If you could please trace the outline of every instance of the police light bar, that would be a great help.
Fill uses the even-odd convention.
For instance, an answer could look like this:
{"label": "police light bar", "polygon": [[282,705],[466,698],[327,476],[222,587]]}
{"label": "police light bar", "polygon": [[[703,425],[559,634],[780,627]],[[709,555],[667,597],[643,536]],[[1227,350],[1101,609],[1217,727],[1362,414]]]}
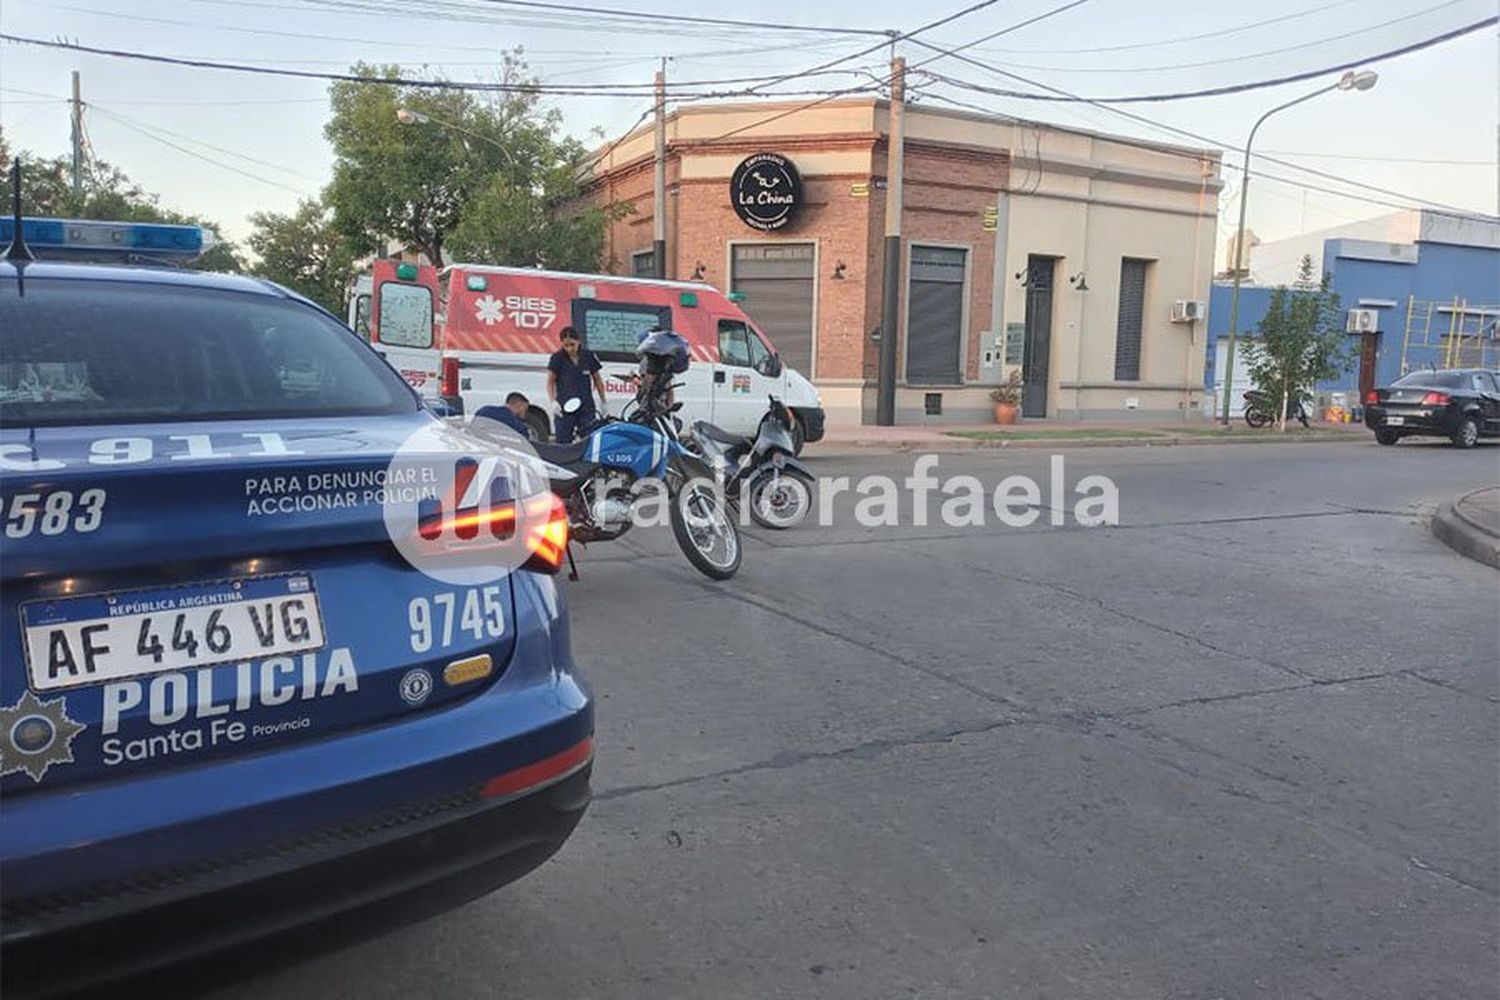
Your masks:
{"label": "police light bar", "polygon": [[[133,257],[182,261],[196,258],[214,245],[213,233],[200,226],[152,223],[136,223],[26,217],[21,219],[23,238],[39,259],[65,259],[120,260]],[[14,237],[15,219],[0,217],[0,245],[8,244]]]}

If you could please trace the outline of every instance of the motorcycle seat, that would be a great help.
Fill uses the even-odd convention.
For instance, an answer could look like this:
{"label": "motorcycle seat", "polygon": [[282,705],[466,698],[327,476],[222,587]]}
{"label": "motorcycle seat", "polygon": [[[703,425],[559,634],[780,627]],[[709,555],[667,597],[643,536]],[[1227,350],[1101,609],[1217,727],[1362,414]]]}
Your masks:
{"label": "motorcycle seat", "polygon": [[726,445],[742,444],[745,440],[744,436],[732,434],[707,421],[696,421],[693,426],[694,433]]}
{"label": "motorcycle seat", "polygon": [[537,442],[532,445],[539,457],[546,461],[556,465],[567,466],[581,461],[588,447],[588,439],[564,445],[552,443]]}

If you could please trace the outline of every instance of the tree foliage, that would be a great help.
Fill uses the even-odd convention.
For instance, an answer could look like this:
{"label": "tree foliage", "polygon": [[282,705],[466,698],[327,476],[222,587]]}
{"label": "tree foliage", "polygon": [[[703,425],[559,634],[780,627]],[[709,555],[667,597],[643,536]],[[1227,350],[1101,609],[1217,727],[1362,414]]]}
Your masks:
{"label": "tree foliage", "polygon": [[[489,263],[593,270],[599,266],[608,211],[580,206],[577,173],[586,151],[578,141],[560,135],[560,112],[543,109],[518,52],[505,57],[500,80],[520,90],[481,94],[380,83],[337,82],[330,87],[332,115],[324,130],[335,155],[333,178],[325,193],[335,226],[358,256],[383,253],[390,241],[418,250],[437,264],[456,254]],[[400,77],[400,67],[358,65],[353,72],[370,77]]]}
{"label": "tree foliage", "polygon": [[336,315],[342,315],[355,258],[348,241],[333,226],[331,210],[319,199],[303,199],[292,214],[261,212],[250,215],[250,220],[255,228],[248,240],[249,247],[256,255],[255,273],[292,289],[323,306]]}
{"label": "tree foliage", "polygon": [[1280,286],[1273,291],[1266,314],[1258,326],[1259,336],[1246,341],[1245,348],[1248,369],[1257,387],[1266,393],[1283,429],[1288,411],[1294,411],[1297,400],[1308,394],[1317,383],[1336,377],[1349,369],[1355,358],[1342,325],[1340,297],[1330,290],[1328,274],[1317,279],[1312,257],[1305,255],[1300,263],[1298,277],[1293,287]]}
{"label": "tree foliage", "polygon": [[[174,223],[203,226],[215,235],[214,246],[186,266],[196,269],[212,271],[240,271],[244,267],[234,243],[224,239],[217,223],[200,217],[163,207],[158,196],[146,191],[118,168],[104,161],[93,159],[88,163],[80,194],[73,193],[70,157],[43,158],[23,153],[23,213],[30,216],[93,219],[105,221]],[[0,138],[0,170],[8,171],[10,155],[8,148]]]}

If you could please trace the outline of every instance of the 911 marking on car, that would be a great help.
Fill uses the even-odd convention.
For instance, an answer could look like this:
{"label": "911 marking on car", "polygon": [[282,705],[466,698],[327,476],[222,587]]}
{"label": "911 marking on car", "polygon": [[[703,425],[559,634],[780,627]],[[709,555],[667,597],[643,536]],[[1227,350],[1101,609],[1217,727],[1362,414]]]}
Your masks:
{"label": "911 marking on car", "polygon": [[307,574],[292,574],[217,581],[110,594],[93,594],[26,602],[20,608],[31,690],[48,691],[210,664],[319,649],[325,642],[317,595]]}
{"label": "911 marking on car", "polygon": [[[173,461],[200,461],[297,456],[306,452],[289,447],[279,432],[254,431],[231,434],[200,433],[169,435],[163,438],[116,436],[94,440],[90,443],[87,464],[107,466],[143,464],[151,461],[160,454],[168,456]],[[83,463],[76,460],[70,463],[57,458],[39,456],[32,445],[15,443],[0,444],[0,471],[23,472],[42,472],[57,471]],[[245,450],[229,450],[232,446],[242,449],[247,441],[255,446]]]}
{"label": "911 marking on car", "polygon": [[5,519],[4,535],[13,539],[27,538],[35,533],[44,536],[56,536],[68,532],[91,533],[101,526],[107,494],[103,488],[90,488],[75,494],[72,490],[14,493],[0,503]]}

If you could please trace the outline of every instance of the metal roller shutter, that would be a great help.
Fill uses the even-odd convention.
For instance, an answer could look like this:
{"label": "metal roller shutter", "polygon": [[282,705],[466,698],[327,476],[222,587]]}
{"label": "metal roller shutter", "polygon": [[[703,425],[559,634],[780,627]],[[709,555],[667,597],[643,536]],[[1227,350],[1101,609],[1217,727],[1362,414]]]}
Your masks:
{"label": "metal roller shutter", "polygon": [[812,357],[815,281],[813,244],[736,245],[733,249],[731,287],[746,297],[740,306],[772,340],[786,365],[810,377],[812,373]]}
{"label": "metal roller shutter", "polygon": [[907,321],[906,382],[916,384],[959,384],[962,380],[961,353],[966,249],[915,246],[911,248],[910,278]]}
{"label": "metal roller shutter", "polygon": [[1127,258],[1122,260],[1118,310],[1115,379],[1125,381],[1139,380],[1142,329],[1147,261]]}

